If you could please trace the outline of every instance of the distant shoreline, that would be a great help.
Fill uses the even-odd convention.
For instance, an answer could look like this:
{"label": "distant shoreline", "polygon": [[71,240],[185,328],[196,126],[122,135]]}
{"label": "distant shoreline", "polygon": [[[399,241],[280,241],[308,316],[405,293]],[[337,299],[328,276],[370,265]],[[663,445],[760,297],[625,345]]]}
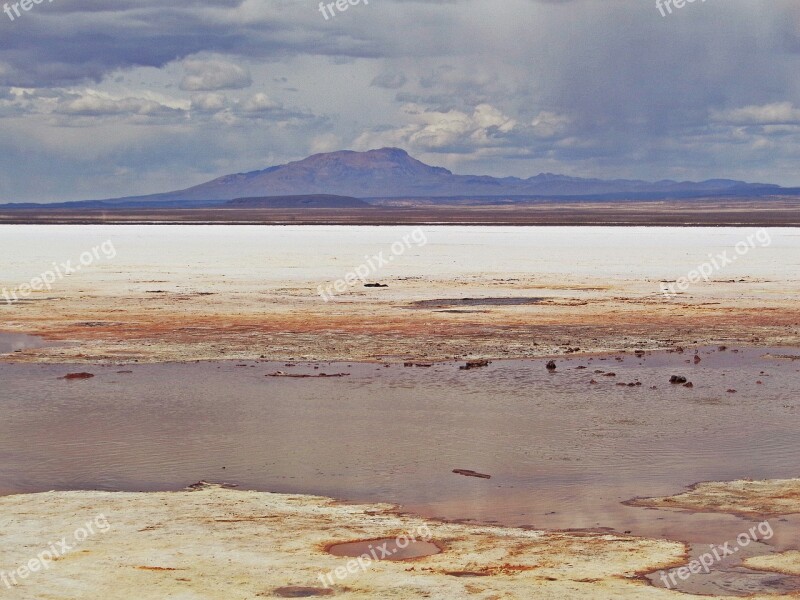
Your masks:
{"label": "distant shoreline", "polygon": [[0,224],[101,224],[170,225],[185,224],[274,225],[383,226],[406,225],[481,226],[580,226],[775,227],[800,227],[800,199],[781,199],[624,202],[549,203],[521,206],[418,206],[351,208],[289,208],[97,209],[0,209]]}

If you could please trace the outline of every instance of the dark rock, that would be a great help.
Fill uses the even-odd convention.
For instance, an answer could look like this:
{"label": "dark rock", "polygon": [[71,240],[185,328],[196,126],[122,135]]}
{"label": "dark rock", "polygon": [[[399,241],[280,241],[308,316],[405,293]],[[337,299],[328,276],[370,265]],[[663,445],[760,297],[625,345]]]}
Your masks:
{"label": "dark rock", "polygon": [[491,475],[484,474],[480,473],[470,470],[458,469],[453,469],[453,473],[465,476],[486,479],[491,479]]}
{"label": "dark rock", "polygon": [[674,375],[670,377],[670,383],[675,384],[683,384],[687,383],[687,378],[683,376]]}
{"label": "dark rock", "polygon": [[277,371],[277,372],[265,375],[268,377],[272,377],[295,378],[299,379],[310,378],[340,378],[350,376],[350,373],[340,373],[332,374],[320,373],[315,375],[307,374],[288,374],[281,371]]}
{"label": "dark rock", "polygon": [[80,380],[89,379],[95,377],[95,375],[91,373],[85,372],[78,373],[70,373],[59,379],[68,380]]}
{"label": "dark rock", "polygon": [[550,371],[554,371],[558,368],[554,360],[550,360],[546,365],[546,369]]}
{"label": "dark rock", "polygon": [[202,480],[198,482],[190,485],[186,489],[190,491],[200,491],[204,490],[217,488],[228,489],[236,489],[238,486],[238,484],[225,483],[217,483],[209,482]]}
{"label": "dark rock", "polygon": [[459,367],[460,370],[469,370],[477,368],[488,367],[492,362],[488,360],[482,359],[480,360],[475,360],[467,361],[466,365]]}

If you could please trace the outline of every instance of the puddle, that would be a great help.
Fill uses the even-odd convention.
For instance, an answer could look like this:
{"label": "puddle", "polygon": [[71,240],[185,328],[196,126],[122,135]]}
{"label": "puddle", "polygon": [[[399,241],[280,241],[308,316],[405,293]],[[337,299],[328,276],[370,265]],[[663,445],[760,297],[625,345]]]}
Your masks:
{"label": "puddle", "polygon": [[277,597],[284,598],[303,598],[325,596],[335,595],[333,589],[321,588],[317,588],[294,586],[289,586],[276,589],[274,592]]}
{"label": "puddle", "polygon": [[25,334],[17,333],[6,333],[0,332],[0,354],[7,354],[28,349],[40,348],[52,345],[42,338]]}
{"label": "puddle", "polygon": [[358,541],[338,544],[328,547],[328,552],[335,556],[357,558],[367,555],[373,560],[400,561],[433,556],[442,552],[441,548],[433,543],[420,540],[411,540],[401,536],[397,538],[385,538],[374,540]]}
{"label": "puddle", "polygon": [[752,570],[740,566],[720,569],[714,567],[708,575],[702,572],[690,575],[688,581],[682,581],[677,577],[673,578],[674,582],[669,579],[668,575],[660,573],[651,574],[647,578],[656,586],[688,594],[701,595],[719,595],[748,597],[755,594],[790,594],[800,590],[800,577]]}
{"label": "puddle", "polygon": [[437,299],[418,301],[411,303],[407,308],[423,309],[436,308],[461,307],[500,306],[522,306],[538,304],[545,300],[545,298],[537,297],[497,297],[493,298],[472,298],[450,299]]}

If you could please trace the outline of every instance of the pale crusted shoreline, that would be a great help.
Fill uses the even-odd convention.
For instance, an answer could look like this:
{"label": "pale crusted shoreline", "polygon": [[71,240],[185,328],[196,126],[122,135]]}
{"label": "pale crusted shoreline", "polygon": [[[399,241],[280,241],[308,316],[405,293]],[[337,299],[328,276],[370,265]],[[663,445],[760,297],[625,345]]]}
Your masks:
{"label": "pale crusted shoreline", "polygon": [[751,517],[782,515],[800,513],[800,479],[754,481],[744,480],[729,482],[704,482],[696,484],[688,491],[671,497],[634,499],[626,504],[633,506],[690,510],[696,512],[721,512]]}
{"label": "pale crusted shoreline", "polygon": [[800,576],[800,551],[795,550],[785,552],[771,555],[761,556],[746,559],[743,563],[746,567],[763,571]]}
{"label": "pale crusted shoreline", "polygon": [[[0,497],[0,570],[7,572],[27,563],[52,543],[101,515],[111,527],[105,532],[97,532],[43,570],[30,574],[11,589],[0,581],[0,598],[70,600],[105,598],[153,600],[170,597],[218,600],[233,600],[263,597],[306,597],[323,594],[350,599],[387,598],[490,599],[509,598],[664,599],[688,596],[652,586],[642,577],[646,573],[678,566],[686,562],[686,547],[681,543],[605,533],[549,532],[428,521],[396,512],[390,505],[349,505],[319,497],[240,491],[211,486],[197,491],[149,493],[57,492]],[[374,563],[324,588],[320,576],[346,566],[351,559],[332,556],[325,549],[333,543],[400,536],[426,527],[443,552],[438,555],[406,561]],[[698,497],[708,491],[706,506],[719,496],[719,489],[735,490],[736,503],[716,504],[716,510],[744,512],[752,505],[764,511],[769,501],[784,498],[787,489],[800,490],[800,480],[715,484],[692,492]],[[749,559],[747,566],[787,574],[800,573],[800,552]],[[771,514],[800,511],[800,500],[794,496],[791,505],[783,501],[771,509]],[[753,598],[794,598],[800,594],[749,596]],[[296,588],[307,588],[302,596],[281,596]]]}
{"label": "pale crusted shoreline", "polygon": [[[53,542],[103,514],[111,529],[94,535],[45,569],[31,574],[11,589],[0,583],[0,598],[71,600],[106,598],[153,600],[170,597],[229,600],[263,597],[306,597],[322,595],[352,599],[383,598],[494,599],[505,598],[668,599],[688,596],[647,584],[642,574],[681,565],[686,559],[686,547],[680,543],[601,533],[547,532],[435,522],[396,513],[390,505],[347,505],[321,497],[261,493],[209,487],[196,491],[153,493],[58,492],[0,497],[0,567],[9,570],[26,563]],[[374,563],[325,588],[319,576],[346,566],[350,559],[332,556],[324,550],[331,543],[399,536],[426,526],[443,553],[410,561]],[[750,559],[750,567],[790,574],[800,572],[799,552]],[[759,493],[776,486],[782,491],[767,497],[781,497],[789,482],[761,482]],[[798,594],[755,596],[751,598],[793,598]],[[754,499],[741,493],[738,500],[745,506]],[[743,482],[716,485],[740,489]],[[775,512],[792,508],[782,503]],[[790,485],[800,490],[800,479]]]}
{"label": "pale crusted shoreline", "polygon": [[[47,570],[34,573],[11,590],[0,583],[0,598],[43,599],[134,598],[144,600],[170,597],[235,600],[277,596],[275,590],[288,586],[323,588],[318,575],[346,565],[349,559],[330,556],[324,549],[328,543],[396,536],[425,524],[421,519],[394,513],[388,505],[348,506],[323,498],[248,492],[214,488],[194,492],[158,493],[55,492],[0,498],[0,565],[5,569],[26,563],[52,542],[102,513],[112,528],[85,541],[76,550],[53,562]],[[433,538],[444,550],[440,555],[408,561],[373,563],[366,572],[354,573],[332,587],[334,596],[344,598],[482,598],[556,599],[567,598],[671,598],[675,593],[652,587],[638,575],[681,562],[686,554],[683,544],[608,534],[544,532],[428,522]],[[455,572],[469,572],[476,576],[455,576]]]}

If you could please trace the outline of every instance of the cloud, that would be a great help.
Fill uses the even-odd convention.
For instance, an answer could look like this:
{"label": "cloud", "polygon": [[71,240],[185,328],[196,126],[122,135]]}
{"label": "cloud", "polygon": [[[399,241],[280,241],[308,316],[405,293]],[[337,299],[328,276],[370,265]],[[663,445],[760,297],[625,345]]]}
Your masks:
{"label": "cloud", "polygon": [[117,116],[123,115],[154,116],[172,115],[183,111],[167,106],[151,99],[131,97],[119,98],[114,98],[109,95],[90,90],[82,93],[75,93],[69,94],[60,100],[54,112],[59,114],[66,115],[90,117]]}
{"label": "cloud", "polygon": [[313,3],[288,0],[65,0],[44,4],[2,27],[0,54],[0,199],[57,199],[145,192],[184,187],[219,174],[256,169],[338,147],[403,146],[424,160],[464,173],[529,176],[544,171],[599,177],[703,179],[725,177],[800,185],[796,165],[800,155],[800,91],[795,66],[800,52],[800,10],[796,0],[733,0],[690,4],[664,19],[653,3],[639,0],[505,0],[495,3],[472,0],[382,0],[325,21]]}
{"label": "cloud", "polygon": [[216,112],[224,109],[227,105],[227,99],[224,94],[214,93],[209,93],[205,94],[199,94],[192,97],[191,104],[192,110],[210,112]]}
{"label": "cloud", "polygon": [[186,73],[180,84],[180,89],[187,91],[212,91],[228,89],[242,89],[252,86],[252,79],[250,73],[241,66],[220,60],[199,60],[193,59],[184,61],[183,65]]}
{"label": "cloud", "polygon": [[337,136],[331,133],[327,133],[314,137],[312,140],[309,149],[309,153],[312,154],[323,153],[335,151],[341,149],[342,145],[341,139]]}
{"label": "cloud", "polygon": [[735,109],[723,110],[713,110],[711,115],[713,120],[723,123],[739,125],[775,125],[800,124],[800,109],[796,108],[791,102],[781,102],[759,106],[753,105]]}
{"label": "cloud", "polygon": [[246,113],[255,113],[270,112],[282,108],[280,104],[272,100],[265,93],[257,93],[246,100],[242,105],[242,110]]}
{"label": "cloud", "polygon": [[401,88],[407,81],[405,74],[401,72],[385,72],[373,78],[371,85],[373,86],[392,90]]}
{"label": "cloud", "polygon": [[552,138],[560,135],[566,132],[572,120],[565,115],[560,115],[551,111],[541,111],[531,122],[531,126],[533,130],[533,134],[537,137],[544,138]]}
{"label": "cloud", "polygon": [[445,111],[427,110],[417,105],[409,104],[403,107],[403,111],[412,122],[396,129],[371,131],[362,134],[355,140],[355,147],[365,149],[388,145],[400,146],[422,151],[467,152],[478,147],[501,146],[506,135],[514,131],[517,122],[489,104],[478,105],[471,113],[453,109]]}

